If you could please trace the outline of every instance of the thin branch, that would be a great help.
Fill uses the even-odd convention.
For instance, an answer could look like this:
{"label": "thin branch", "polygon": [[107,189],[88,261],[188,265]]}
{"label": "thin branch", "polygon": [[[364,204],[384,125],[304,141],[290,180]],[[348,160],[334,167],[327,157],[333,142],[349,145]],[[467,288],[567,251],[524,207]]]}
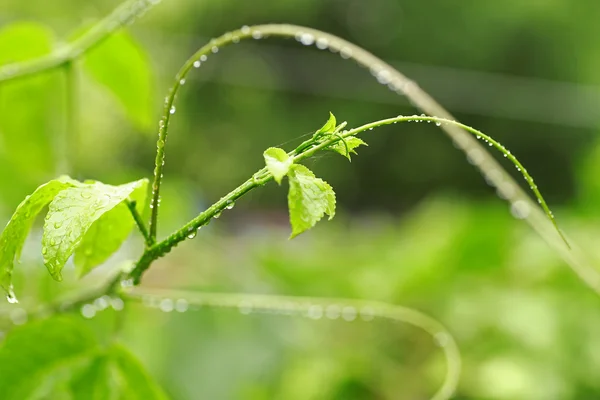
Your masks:
{"label": "thin branch", "polygon": [[433,318],[419,311],[409,308],[387,303],[367,300],[324,298],[228,293],[209,293],[182,291],[149,289],[139,287],[123,293],[124,298],[141,302],[157,304],[166,299],[171,300],[175,306],[186,307],[190,306],[228,308],[238,309],[242,313],[274,313],[284,316],[290,316],[301,315],[309,318],[318,319],[324,316],[349,321],[359,320],[370,321],[377,318],[410,324],[428,333],[436,344],[443,352],[446,363],[446,374],[441,387],[430,400],[443,400],[450,399],[457,389],[461,371],[461,359],[458,345],[449,330]]}
{"label": "thin branch", "polygon": [[145,225],[141,216],[138,212],[136,206],[136,202],[127,200],[126,203],[129,210],[140,232],[145,239],[146,247],[151,247],[154,243],[153,239],[149,235]]}
{"label": "thin branch", "polygon": [[0,67],[0,83],[37,74],[60,67],[76,59],[86,52],[98,45],[110,35],[123,26],[129,23],[135,18],[141,15],[154,5],[159,3],[161,0],[129,0],[116,8],[106,17],[95,25],[81,37],[46,56],[31,60],[7,65]]}

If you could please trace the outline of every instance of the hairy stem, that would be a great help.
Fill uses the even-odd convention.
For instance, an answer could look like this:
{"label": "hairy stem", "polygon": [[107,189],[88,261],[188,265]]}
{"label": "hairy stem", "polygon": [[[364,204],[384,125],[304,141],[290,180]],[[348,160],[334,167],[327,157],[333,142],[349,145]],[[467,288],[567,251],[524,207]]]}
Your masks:
{"label": "hairy stem", "polygon": [[6,81],[25,77],[37,74],[60,67],[78,58],[83,54],[99,44],[114,32],[123,26],[129,23],[135,18],[141,15],[154,5],[160,2],[160,0],[129,0],[117,7],[106,17],[95,25],[83,35],[73,42],[66,45],[46,56],[31,60],[7,65],[0,67],[0,83]]}
{"label": "hairy stem", "polygon": [[[342,132],[337,132],[326,140],[317,143],[309,141],[305,142],[295,150],[289,153],[295,163],[315,155],[319,151],[324,150],[336,142],[343,139],[377,127],[402,122],[433,122],[437,125],[449,124],[458,126],[473,135],[487,141],[501,152],[517,167],[531,187],[539,202],[547,212],[548,218],[552,221],[559,232],[555,219],[534,181],[522,164],[502,145],[487,135],[473,128],[458,122],[442,118],[415,115],[411,116],[399,116],[373,122]],[[139,284],[143,273],[149,268],[152,262],[170,252],[172,248],[186,239],[195,237],[197,230],[208,223],[213,218],[238,199],[253,189],[266,183],[273,178],[265,167],[255,173],[252,177],[237,188],[222,198],[192,220],[162,241],[148,248],[137,263],[131,274],[135,284]],[[296,154],[297,150],[302,152]]]}

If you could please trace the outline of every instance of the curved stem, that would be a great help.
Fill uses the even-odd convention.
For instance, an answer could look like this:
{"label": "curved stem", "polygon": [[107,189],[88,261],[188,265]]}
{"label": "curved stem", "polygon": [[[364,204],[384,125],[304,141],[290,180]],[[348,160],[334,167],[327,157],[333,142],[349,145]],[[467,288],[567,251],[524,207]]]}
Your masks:
{"label": "curved stem", "polygon": [[0,83],[11,80],[25,77],[60,67],[76,59],[94,47],[99,44],[111,34],[123,26],[129,23],[136,17],[141,15],[154,5],[160,2],[160,0],[129,0],[116,8],[106,17],[95,25],[83,35],[76,40],[46,56],[31,60],[7,65],[0,67]]}
{"label": "curved stem", "polygon": [[[180,83],[194,66],[199,66],[213,53],[220,48],[247,39],[262,39],[269,36],[285,38],[293,38],[305,45],[315,45],[320,49],[328,49],[346,59],[352,59],[360,65],[369,69],[378,82],[385,85],[398,94],[406,96],[416,107],[430,116],[436,116],[450,122],[456,119],[414,82],[385,62],[367,51],[337,36],[307,27],[283,24],[269,24],[249,27],[245,26],[238,30],[226,33],[200,49],[186,62],[177,75],[175,83],[166,99],[165,112],[159,131],[158,151],[156,159],[152,201],[152,213],[150,227],[151,235],[156,233],[156,225],[158,213],[158,201],[164,161],[164,145],[167,140],[169,113],[173,106]],[[592,265],[587,255],[567,242],[563,233],[556,229],[556,224],[546,205],[540,203],[541,207],[533,201],[487,150],[459,124],[442,124],[441,128],[449,135],[456,147],[468,155],[477,154],[471,161],[486,177],[489,183],[497,189],[498,194],[513,206],[524,204],[528,211],[523,218],[563,259],[587,285],[600,294],[600,275]],[[532,189],[536,193],[537,187],[532,184]],[[546,215],[552,217],[547,220]],[[526,179],[531,186],[531,181]]]}
{"label": "curved stem", "polygon": [[[328,139],[318,143],[308,141],[289,154],[293,157],[294,163],[312,156],[320,150],[324,150],[334,143],[347,137],[382,126],[402,122],[433,122],[437,125],[452,125],[460,127],[470,134],[488,141],[508,158],[519,170],[530,185],[539,202],[547,212],[548,217],[554,224],[558,232],[562,235],[557,225],[553,215],[531,176],[519,161],[502,145],[490,137],[478,130],[459,122],[443,118],[413,115],[414,116],[399,116],[373,122],[345,131],[331,135]],[[223,210],[252,189],[265,184],[273,178],[265,167],[255,173],[252,177],[237,188],[222,198],[185,225],[162,241],[148,248],[137,263],[131,275],[136,285],[141,281],[141,276],[150,266],[152,262],[170,252],[172,248],[188,238],[195,237],[197,230],[209,223],[211,219],[220,214]],[[296,154],[299,148],[303,148],[300,153]]]}
{"label": "curved stem", "polygon": [[421,329],[430,334],[438,347],[442,349],[446,363],[446,374],[442,385],[431,399],[436,400],[445,400],[451,398],[458,385],[461,369],[461,359],[458,345],[448,329],[431,317],[416,310],[387,303],[363,300],[327,298],[319,298],[287,296],[217,293],[203,293],[167,290],[157,290],[142,288],[135,288],[130,291],[123,292],[125,298],[152,304],[159,304],[161,299],[171,299],[175,304],[192,305],[204,307],[234,308],[245,314],[253,312],[274,312],[284,315],[301,315],[316,319],[320,318],[324,315],[349,321],[360,319],[367,321],[379,318],[406,323]]}

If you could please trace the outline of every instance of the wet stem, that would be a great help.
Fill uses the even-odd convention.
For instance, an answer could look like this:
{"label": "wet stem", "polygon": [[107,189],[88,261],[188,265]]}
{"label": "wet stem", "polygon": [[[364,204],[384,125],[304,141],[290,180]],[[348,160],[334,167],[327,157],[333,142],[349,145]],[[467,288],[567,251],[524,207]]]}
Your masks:
{"label": "wet stem", "polygon": [[[446,125],[458,126],[479,139],[483,139],[502,153],[513,163],[530,185],[540,204],[559,233],[562,235],[551,212],[529,173],[517,159],[504,146],[485,134],[471,127],[449,119],[421,115],[403,116],[395,117],[369,123],[359,127],[338,133],[322,141],[312,139],[303,143],[295,150],[288,153],[292,158],[294,162],[299,162],[314,155],[321,150],[325,150],[333,144],[346,138],[377,127],[403,122],[434,122],[437,126]],[[264,167],[242,184],[162,241],[149,246],[139,260],[129,276],[135,285],[140,283],[142,275],[150,266],[153,261],[169,253],[171,249],[186,239],[195,237],[196,231],[205,225],[244,195],[255,188],[263,185],[274,178]],[[148,243],[155,239],[145,233],[143,223],[138,221],[139,217],[134,215],[138,227]],[[157,157],[157,161],[161,156],[164,161],[164,146],[158,149],[162,154]],[[158,215],[158,202],[152,210],[154,215]],[[129,209],[135,210],[134,206]],[[166,129],[164,133],[166,138]]]}

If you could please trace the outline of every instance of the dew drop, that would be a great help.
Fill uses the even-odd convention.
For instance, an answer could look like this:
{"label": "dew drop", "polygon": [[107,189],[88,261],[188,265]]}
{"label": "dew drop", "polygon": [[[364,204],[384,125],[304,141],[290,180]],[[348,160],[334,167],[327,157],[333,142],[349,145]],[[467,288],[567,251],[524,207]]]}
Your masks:
{"label": "dew drop", "polygon": [[307,316],[312,319],[320,319],[323,315],[323,307],[319,305],[311,305],[308,310],[307,314],[309,314]]}
{"label": "dew drop", "polygon": [[187,237],[189,239],[193,239],[195,238],[197,234],[197,230],[192,228],[188,234]]}
{"label": "dew drop", "polygon": [[94,305],[97,311],[101,311],[107,308],[109,305],[110,298],[107,296],[103,296],[94,300]]}
{"label": "dew drop", "polygon": [[55,222],[53,225],[55,229],[59,229],[62,225],[62,223],[60,222]]}
{"label": "dew drop", "polygon": [[56,244],[56,240],[53,238],[52,238],[49,243],[50,243],[51,246],[55,246]]}
{"label": "dew drop", "polygon": [[387,70],[384,69],[377,72],[376,77],[379,83],[382,84],[386,85],[390,82],[391,78],[391,73]]}
{"label": "dew drop", "polygon": [[180,79],[179,83],[180,85],[184,85],[186,82],[187,81],[183,78],[181,79]]}
{"label": "dew drop", "polygon": [[250,27],[246,25],[244,25],[243,27],[242,25],[241,32],[242,34],[246,35],[250,33]]}
{"label": "dew drop", "polygon": [[213,54],[214,53],[216,53],[220,50],[219,49],[217,46],[213,46],[211,50]]}
{"label": "dew drop", "polygon": [[207,60],[207,56],[206,55],[202,55],[200,58],[200,59],[201,62],[205,62]]}
{"label": "dew drop", "polygon": [[176,107],[174,106],[172,106],[169,111],[170,114],[175,114],[176,110]]}
{"label": "dew drop", "polygon": [[356,309],[355,308],[350,306],[347,306],[343,308],[342,313],[342,318],[347,321],[352,321],[356,319],[357,313]]}
{"label": "dew drop", "polygon": [[235,202],[231,200],[228,200],[227,202],[226,209],[229,210],[233,209],[235,205]]}
{"label": "dew drop", "polygon": [[46,255],[48,251],[48,250],[46,246],[43,246],[42,249],[42,255]]}
{"label": "dew drop", "polygon": [[96,310],[94,306],[91,304],[84,304],[81,308],[81,313],[83,317],[89,319],[93,318],[96,314]]}
{"label": "dew drop", "polygon": [[175,310],[178,312],[182,313],[187,311],[189,307],[189,304],[187,300],[182,298],[181,298],[177,300],[175,304]]}
{"label": "dew drop", "polygon": [[232,42],[235,44],[239,43],[240,39],[239,36],[233,36],[232,38]]}
{"label": "dew drop", "polygon": [[89,199],[91,198],[91,194],[90,193],[86,191],[82,191],[81,193],[81,197],[84,199]]}
{"label": "dew drop", "polygon": [[159,306],[160,310],[164,312],[169,312],[173,311],[174,307],[174,303],[172,299],[168,298],[161,300]]}
{"label": "dew drop", "polygon": [[201,62],[198,60],[194,61],[193,64],[194,68],[199,68],[201,66]]}
{"label": "dew drop", "polygon": [[252,37],[257,40],[262,38],[263,36],[262,32],[261,32],[257,30],[253,32],[252,33]]}
{"label": "dew drop", "polygon": [[6,297],[7,301],[11,304],[15,304],[18,303],[18,300],[14,292],[14,288],[13,288],[12,284],[11,284],[8,289]]}
{"label": "dew drop", "polygon": [[341,310],[340,306],[333,304],[334,305],[329,305],[326,309],[325,313],[327,318],[332,319],[338,319],[341,314]]}
{"label": "dew drop", "polygon": [[523,200],[517,200],[511,204],[511,213],[515,218],[520,219],[524,219],[528,217],[530,213],[530,208],[527,202]]}
{"label": "dew drop", "polygon": [[321,50],[323,50],[327,48],[328,46],[328,40],[324,38],[318,38],[316,42],[316,47]]}
{"label": "dew drop", "polygon": [[438,121],[434,124],[439,127],[443,124],[439,121]]}
{"label": "dew drop", "polygon": [[303,33],[300,37],[300,42],[304,45],[311,45],[314,43],[315,39],[313,35],[308,33]]}
{"label": "dew drop", "polygon": [[352,51],[350,48],[346,47],[342,47],[340,51],[340,56],[345,59],[350,59],[348,58],[352,57]]}
{"label": "dew drop", "polygon": [[133,278],[132,280],[131,278],[129,279],[122,280],[120,284],[122,288],[130,288],[134,286]]}
{"label": "dew drop", "polygon": [[212,217],[216,219],[217,219],[221,216],[222,212],[218,212]]}
{"label": "dew drop", "polygon": [[124,301],[119,297],[113,297],[115,298],[111,298],[110,303],[111,307],[116,311],[120,311],[124,309]]}

